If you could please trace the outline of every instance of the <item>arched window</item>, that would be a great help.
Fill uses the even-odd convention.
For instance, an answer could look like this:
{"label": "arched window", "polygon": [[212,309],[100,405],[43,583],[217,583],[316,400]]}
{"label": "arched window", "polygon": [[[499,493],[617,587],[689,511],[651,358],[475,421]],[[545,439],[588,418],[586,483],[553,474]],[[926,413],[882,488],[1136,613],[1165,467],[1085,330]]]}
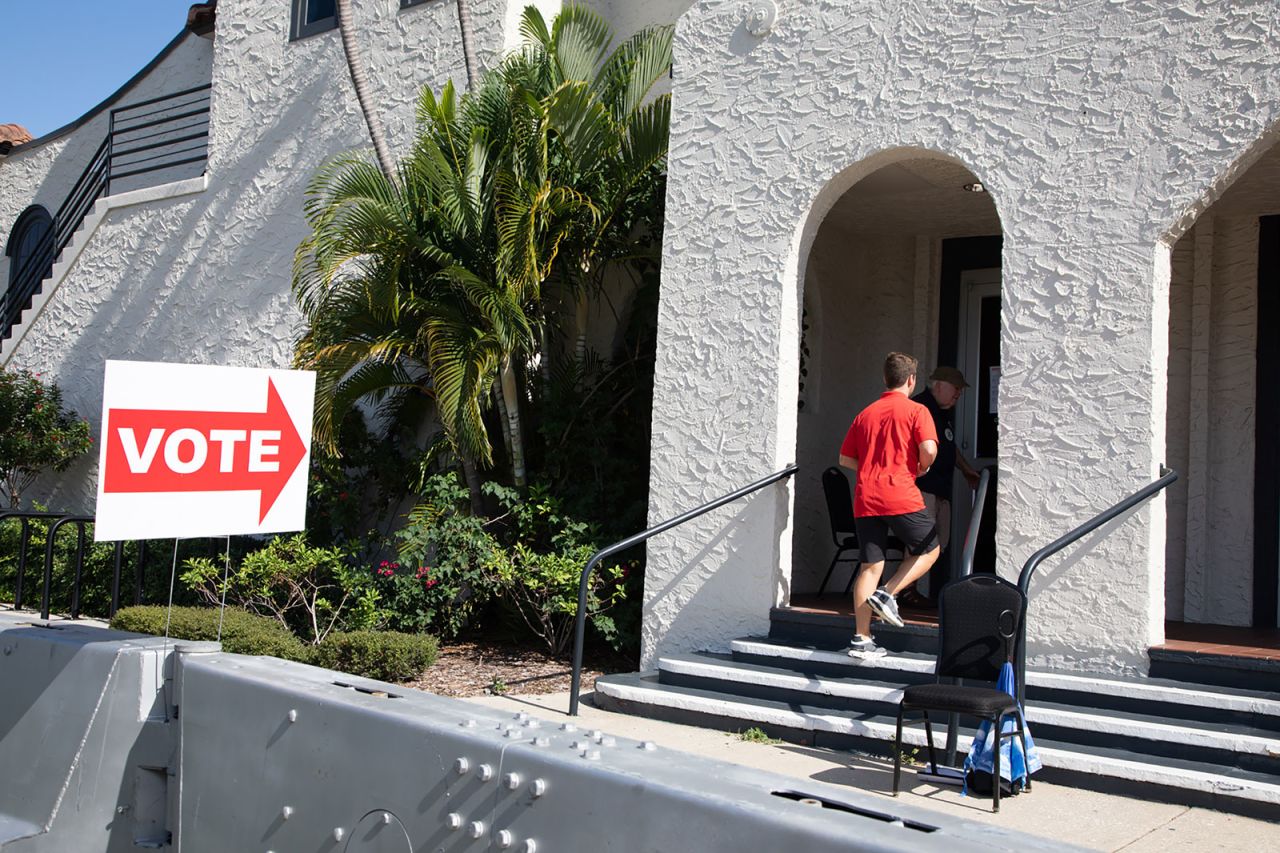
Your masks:
{"label": "arched window", "polygon": [[20,278],[25,284],[31,276],[37,282],[47,276],[52,265],[53,220],[47,209],[39,205],[31,205],[19,216],[11,232],[5,252],[10,258],[9,275],[9,287],[13,286]]}

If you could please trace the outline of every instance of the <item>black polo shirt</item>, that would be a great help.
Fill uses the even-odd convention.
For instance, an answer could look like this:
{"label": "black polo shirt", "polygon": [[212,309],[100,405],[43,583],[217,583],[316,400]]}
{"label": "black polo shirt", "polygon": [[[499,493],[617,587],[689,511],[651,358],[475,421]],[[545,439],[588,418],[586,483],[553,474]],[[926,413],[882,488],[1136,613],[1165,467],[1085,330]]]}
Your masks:
{"label": "black polo shirt", "polygon": [[928,409],[933,419],[938,438],[938,450],[936,460],[925,475],[917,479],[916,483],[920,490],[947,500],[952,498],[952,484],[955,466],[954,421],[954,409],[944,411],[933,396],[930,388],[911,399]]}

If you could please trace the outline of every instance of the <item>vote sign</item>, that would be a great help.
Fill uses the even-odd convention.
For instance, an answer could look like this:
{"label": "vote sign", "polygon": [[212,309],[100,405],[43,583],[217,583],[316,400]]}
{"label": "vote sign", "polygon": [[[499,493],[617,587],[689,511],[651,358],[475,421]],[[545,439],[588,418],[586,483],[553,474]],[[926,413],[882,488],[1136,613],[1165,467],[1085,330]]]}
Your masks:
{"label": "vote sign", "polygon": [[309,454],[315,380],[312,372],[108,360],[105,371],[95,538],[99,540],[216,536],[304,530]]}

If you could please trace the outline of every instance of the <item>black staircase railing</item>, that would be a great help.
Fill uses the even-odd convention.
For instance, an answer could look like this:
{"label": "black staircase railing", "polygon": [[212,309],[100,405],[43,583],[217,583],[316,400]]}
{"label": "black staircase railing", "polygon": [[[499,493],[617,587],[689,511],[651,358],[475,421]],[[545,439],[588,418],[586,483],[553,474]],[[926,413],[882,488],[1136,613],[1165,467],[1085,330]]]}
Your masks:
{"label": "black staircase railing", "polygon": [[799,467],[793,464],[785,468],[733,492],[716,499],[597,551],[588,561],[581,574],[575,629],[575,637],[569,711],[569,716],[576,716],[578,712],[585,629],[590,579],[592,573],[600,561],[612,555],[626,550],[652,537],[795,474]]}
{"label": "black staircase railing", "polygon": [[[1103,512],[1037,551],[1025,563],[1018,578],[1018,586],[1023,595],[1028,595],[1030,583],[1035,571],[1043,560],[1058,552],[1121,515],[1145,502],[1177,480],[1178,474],[1171,469],[1162,467],[1160,478],[1137,491]],[[1020,627],[1016,668],[1018,699],[1019,703],[1025,705],[1026,675],[1026,618]]]}
{"label": "black staircase railing", "polygon": [[8,338],[23,312],[28,308],[57,259],[98,199],[111,193],[111,182],[207,160],[208,124],[211,85],[201,86],[111,110],[108,132],[54,216],[53,223],[27,257],[22,267],[13,272],[0,309],[0,338]]}

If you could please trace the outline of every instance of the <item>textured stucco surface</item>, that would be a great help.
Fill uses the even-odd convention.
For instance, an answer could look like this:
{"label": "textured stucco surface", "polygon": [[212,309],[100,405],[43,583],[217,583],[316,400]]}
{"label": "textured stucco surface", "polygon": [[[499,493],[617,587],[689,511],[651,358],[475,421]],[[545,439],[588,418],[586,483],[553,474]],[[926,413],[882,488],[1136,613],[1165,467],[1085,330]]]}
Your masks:
{"label": "textured stucco surface", "polygon": [[[651,519],[662,519],[788,463],[796,449],[795,409],[800,275],[822,215],[858,179],[913,147],[945,153],[968,167],[992,192],[1004,233],[998,561],[1009,577],[1034,550],[1155,477],[1165,452],[1169,246],[1266,146],[1280,113],[1280,71],[1272,50],[1280,9],[1268,2],[990,2],[785,4],[779,25],[763,40],[745,33],[741,2],[706,0],[684,14],[677,31],[674,105],[651,477]],[[791,571],[770,561],[790,551],[790,488],[774,488],[739,508],[739,517],[716,516],[650,543],[643,659],[647,666],[659,652],[725,644],[740,627],[761,630]],[[1142,671],[1147,646],[1162,637],[1165,506],[1160,499],[1044,564],[1031,592],[1031,657],[1063,667]]]}
{"label": "textured stucco surface", "polygon": [[[42,143],[20,147],[0,163],[0,246],[7,245],[11,228],[22,211],[31,204],[40,204],[55,214],[79,178],[108,132],[111,110],[156,97],[210,83],[213,46],[211,41],[188,33],[160,63],[104,109],[75,129]],[[7,285],[9,273],[9,257],[0,254],[0,281]],[[169,175],[163,179],[170,180],[175,176]]]}
{"label": "textured stucco surface", "polygon": [[[191,74],[213,82],[207,190],[202,194],[110,211],[15,354],[13,363],[56,376],[70,405],[99,427],[103,362],[110,358],[287,367],[300,322],[288,287],[294,250],[305,234],[302,206],[307,183],[327,157],[368,144],[336,30],[289,41],[289,4],[247,0],[221,0],[214,41],[192,37],[138,87],[138,98],[189,87]],[[408,141],[420,86],[439,88],[450,78],[465,88],[455,3],[437,2],[400,9],[398,4],[352,4],[371,87],[393,145]],[[29,167],[17,156],[0,165],[0,214],[25,209],[35,186],[55,197],[71,186],[52,176],[80,172],[71,145],[87,145],[86,158],[102,138],[91,122],[69,138],[31,152]],[[87,460],[63,476],[38,483],[34,496],[56,507],[92,509],[94,464]],[[481,61],[493,61],[507,45],[507,0],[476,0],[472,5]]]}

